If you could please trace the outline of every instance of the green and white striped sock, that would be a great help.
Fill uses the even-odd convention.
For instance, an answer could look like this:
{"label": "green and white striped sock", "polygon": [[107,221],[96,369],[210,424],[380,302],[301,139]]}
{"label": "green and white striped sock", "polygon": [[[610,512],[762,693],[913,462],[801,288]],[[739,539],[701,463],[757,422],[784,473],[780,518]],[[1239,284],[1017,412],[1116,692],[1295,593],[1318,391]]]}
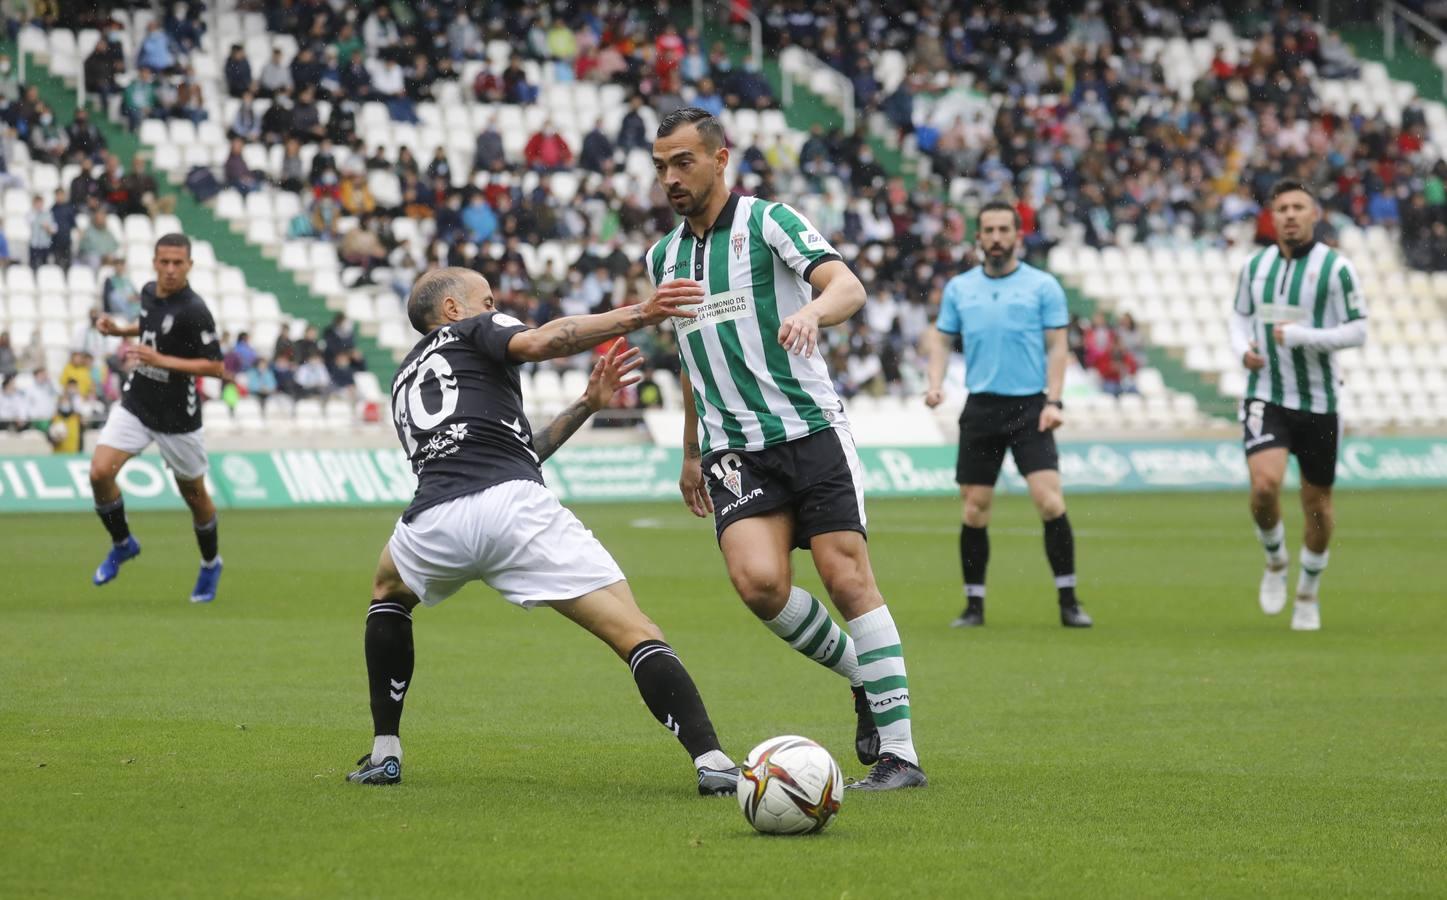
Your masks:
{"label": "green and white striped sock", "polygon": [[910,698],[902,649],[899,635],[887,606],[882,606],[846,623],[855,642],[863,684],[880,737],[880,752],[893,754],[918,765],[918,756],[912,741]]}
{"label": "green and white striped sock", "polygon": [[1279,521],[1272,529],[1262,529],[1257,525],[1256,530],[1258,538],[1266,553],[1268,564],[1273,568],[1279,568],[1286,565],[1289,561],[1289,555],[1286,545],[1284,522]]}
{"label": "green and white striped sock", "polygon": [[1320,578],[1328,564],[1329,550],[1319,553],[1315,553],[1303,546],[1299,555],[1300,569],[1297,593],[1298,597],[1316,598],[1318,594]]}
{"label": "green and white striped sock", "polygon": [[778,616],[763,624],[801,654],[847,678],[852,686],[860,685],[858,664],[853,640],[832,618],[822,603],[805,590],[794,585],[785,606]]}

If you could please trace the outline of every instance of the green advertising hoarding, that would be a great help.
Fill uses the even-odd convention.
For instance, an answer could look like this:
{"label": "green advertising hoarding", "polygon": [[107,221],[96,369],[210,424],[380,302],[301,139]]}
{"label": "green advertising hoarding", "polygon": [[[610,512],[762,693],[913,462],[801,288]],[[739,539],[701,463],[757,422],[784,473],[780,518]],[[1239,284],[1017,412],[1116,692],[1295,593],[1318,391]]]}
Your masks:
{"label": "green advertising hoarding", "polygon": [[[404,507],[416,483],[401,450],[327,450],[295,449],[264,452],[212,452],[210,483],[218,505],[227,509],[361,506]],[[1240,445],[1228,441],[1128,442],[1062,442],[1061,471],[1068,492],[1204,490],[1244,488],[1248,480]],[[674,499],[681,454],[677,448],[633,445],[561,450],[544,465],[548,484],[568,502]],[[1338,485],[1344,488],[1447,486],[1447,438],[1363,438],[1344,441],[1338,468]],[[0,512],[79,511],[91,509],[87,456],[0,456]],[[868,497],[946,496],[955,494],[953,447],[861,448]],[[130,509],[180,509],[183,503],[158,456],[144,455],[129,462],[118,479]],[[999,485],[1003,491],[1023,490],[1025,484],[1008,460]]]}

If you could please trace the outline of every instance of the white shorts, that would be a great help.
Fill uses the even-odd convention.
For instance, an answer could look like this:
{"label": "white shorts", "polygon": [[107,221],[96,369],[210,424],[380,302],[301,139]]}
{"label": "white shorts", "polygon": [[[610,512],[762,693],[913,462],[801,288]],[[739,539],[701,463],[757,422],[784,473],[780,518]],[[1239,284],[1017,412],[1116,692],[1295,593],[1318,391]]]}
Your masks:
{"label": "white shorts", "polygon": [[142,453],[153,441],[158,445],[162,458],[178,477],[184,480],[194,480],[205,476],[210,469],[204,442],[204,429],[183,433],[164,433],[152,431],[136,416],[119,403],[113,404],[97,443],[134,455]]}
{"label": "white shorts", "polygon": [[572,600],[625,579],[614,559],[588,529],[542,484],[521,480],[507,482],[424,509],[410,523],[398,521],[387,548],[403,582],[427,606],[438,604],[472,581],[482,580],[510,602],[527,608],[550,601]]}

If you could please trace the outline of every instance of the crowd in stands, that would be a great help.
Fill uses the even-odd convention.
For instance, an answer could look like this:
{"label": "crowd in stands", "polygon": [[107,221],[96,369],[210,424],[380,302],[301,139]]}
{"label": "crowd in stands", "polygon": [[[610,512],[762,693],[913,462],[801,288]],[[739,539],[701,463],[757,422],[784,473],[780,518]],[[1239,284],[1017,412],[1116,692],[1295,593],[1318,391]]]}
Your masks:
{"label": "crowd in stands", "polygon": [[320,334],[314,326],[306,328],[301,338],[294,340],[283,331],[272,348],[258,348],[252,345],[249,334],[222,332],[220,342],[226,376],[220,398],[233,407],[238,397],[255,397],[264,409],[272,399],[280,397],[296,400],[307,398],[331,399],[336,397],[348,403],[357,400],[356,374],[367,370],[364,356],[357,347],[354,325],[340,312]]}
{"label": "crowd in stands", "polygon": [[[934,174],[913,191],[883,169],[864,137],[814,129],[800,147],[780,140],[731,147],[743,178],[735,189],[795,204],[844,253],[864,282],[872,302],[827,345],[841,393],[909,393],[920,364],[915,350],[946,280],[974,263],[965,214],[939,190],[953,176],[970,178],[981,201],[1004,195],[1016,202],[1032,259],[1073,232],[1099,247],[1130,229],[1138,242],[1219,241],[1226,225],[1254,223],[1258,242],[1273,238],[1262,198],[1276,178],[1293,174],[1319,186],[1335,220],[1400,226],[1409,261],[1418,268],[1447,268],[1447,165],[1418,158],[1425,134],[1421,111],[1409,106],[1397,126],[1356,112],[1341,118],[1322,109],[1311,76],[1350,76],[1357,63],[1337,36],[1286,10],[1266,22],[1248,54],[1218,53],[1187,100],[1177,96],[1140,46],[1145,36],[1200,38],[1224,15],[1220,5],[1180,0],[947,4],[918,0],[838,4],[793,0],[756,6],[769,47],[804,46],[851,78],[858,104],[912,137]],[[233,142],[219,178],[243,194],[267,186],[295,192],[305,201],[285,236],[329,240],[358,277],[404,296],[416,274],[443,263],[475,267],[489,277],[500,306],[531,323],[635,301],[648,287],[640,259],[622,248],[650,242],[676,222],[661,192],[620,194],[606,177],[621,170],[628,151],[651,146],[643,106],[661,115],[685,103],[711,109],[768,109],[777,103],[764,75],[677,25],[664,5],[494,3],[479,5],[282,3],[264,5],[269,33],[294,38],[258,67],[240,45],[226,49],[220,86],[198,83],[189,60],[205,31],[199,5],[177,4],[124,54],[119,40],[101,40],[83,65],[88,90],[118,102],[128,121],[205,116],[205,91],[222,90],[238,108],[222,125]],[[513,154],[495,122],[479,129],[468,169],[449,156],[372,150],[357,130],[362,102],[382,102],[394,122],[414,122],[441,80],[458,80],[496,38],[511,42],[514,56],[459,85],[481,102],[536,105],[540,87],[529,75],[623,86],[627,110],[616,130],[597,120],[575,145],[546,122]],[[127,178],[87,128],[43,122],[38,100],[9,81],[0,59],[0,103],[6,104],[7,138],[65,159],[95,160],[100,205],[124,214],[112,189]],[[341,360],[326,347],[274,347],[268,361],[237,336],[235,390],[265,395],[345,389],[353,354]],[[1078,361],[1107,391],[1128,391],[1142,358],[1133,323],[1078,323],[1071,331]],[[1005,98],[992,120],[925,121],[918,100],[965,85]],[[60,258],[65,207],[58,196],[38,206],[33,248]],[[576,264],[529,271],[521,248],[554,239],[588,247]],[[870,61],[885,48],[907,53],[908,76],[886,92]],[[667,333],[643,338],[651,368],[677,370],[676,352]],[[246,161],[248,143],[282,148],[280,172],[256,172]],[[372,194],[368,174],[391,171],[401,184],[400,202],[383,204]],[[564,170],[586,176],[566,202],[552,190],[551,175]],[[126,191],[153,212],[152,193]]]}

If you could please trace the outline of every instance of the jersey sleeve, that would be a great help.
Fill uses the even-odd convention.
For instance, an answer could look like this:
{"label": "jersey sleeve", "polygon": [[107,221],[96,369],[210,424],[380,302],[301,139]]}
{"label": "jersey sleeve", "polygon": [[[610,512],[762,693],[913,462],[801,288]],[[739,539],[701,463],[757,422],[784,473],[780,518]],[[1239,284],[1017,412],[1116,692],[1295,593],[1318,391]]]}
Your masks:
{"label": "jersey sleeve", "polygon": [[655,289],[659,286],[662,272],[666,262],[665,258],[668,241],[666,238],[659,241],[652,246],[643,260],[644,268],[651,283]]}
{"label": "jersey sleeve", "polygon": [[510,338],[520,332],[531,330],[529,326],[504,312],[495,312],[489,315],[480,315],[459,326],[460,336],[481,355],[486,359],[501,364],[509,364],[507,349]]}
{"label": "jersey sleeve", "polygon": [[188,317],[187,326],[179,335],[178,357],[221,361],[223,356],[213,316],[204,304],[198,303]]}
{"label": "jersey sleeve", "polygon": [[1234,311],[1243,316],[1250,316],[1254,314],[1254,303],[1251,291],[1252,278],[1255,268],[1253,262],[1242,266],[1238,281],[1238,285],[1233,304]]}
{"label": "jersey sleeve", "polygon": [[807,280],[818,265],[828,261],[841,259],[840,255],[806,218],[786,204],[776,203],[769,206],[764,215],[762,230],[764,239],[774,253],[799,276]]}
{"label": "jersey sleeve", "polygon": [[952,335],[957,335],[961,333],[962,327],[957,301],[960,290],[958,279],[951,279],[946,285],[941,297],[940,307],[936,323],[936,327],[940,332]]}
{"label": "jersey sleeve", "polygon": [[1360,281],[1353,265],[1344,257],[1340,257],[1336,268],[1330,275],[1330,305],[1335,321],[1322,324],[1326,325],[1343,324],[1366,318],[1367,312],[1364,298],[1360,292]]}
{"label": "jersey sleeve", "polygon": [[1040,295],[1041,322],[1044,329],[1055,329],[1067,327],[1069,323],[1068,305],[1066,295],[1060,282],[1052,276],[1047,275],[1042,284]]}

